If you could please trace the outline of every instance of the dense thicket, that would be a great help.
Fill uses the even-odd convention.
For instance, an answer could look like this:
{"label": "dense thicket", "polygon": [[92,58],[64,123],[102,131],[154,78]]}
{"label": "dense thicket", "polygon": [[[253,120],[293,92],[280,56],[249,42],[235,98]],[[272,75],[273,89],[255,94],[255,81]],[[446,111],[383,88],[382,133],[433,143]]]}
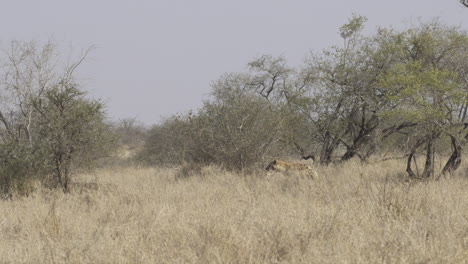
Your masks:
{"label": "dense thicket", "polygon": [[[378,28],[375,33],[368,35],[361,34],[367,18],[355,16],[339,29],[342,44],[308,56],[306,62],[298,68],[289,67],[283,58],[263,56],[249,63],[249,72],[225,75],[214,83],[211,97],[200,110],[189,114],[170,118],[153,129],[146,145],[143,156],[154,163],[169,162],[188,162],[215,163],[236,169],[245,169],[262,163],[266,157],[285,155],[303,156],[315,152],[322,164],[358,158],[366,162],[373,154],[388,151],[406,152],[407,173],[411,176],[429,177],[434,175],[434,158],[437,149],[453,154],[444,168],[443,173],[455,170],[460,162],[462,148],[468,136],[466,129],[468,66],[468,37],[465,31],[436,21],[421,24],[399,31],[389,28]],[[415,154],[422,150],[425,161],[424,169],[420,174],[412,169]]]}
{"label": "dense thicket", "polygon": [[280,109],[262,98],[251,90],[246,87],[246,76],[240,75],[229,75],[220,79],[214,86],[213,94],[214,99],[205,103],[202,109],[197,112],[172,117],[159,126],[155,126],[149,133],[150,135],[143,151],[140,156],[143,160],[155,163],[193,162],[207,164],[221,164],[231,169],[242,169],[261,164],[265,156],[280,139],[284,124]]}

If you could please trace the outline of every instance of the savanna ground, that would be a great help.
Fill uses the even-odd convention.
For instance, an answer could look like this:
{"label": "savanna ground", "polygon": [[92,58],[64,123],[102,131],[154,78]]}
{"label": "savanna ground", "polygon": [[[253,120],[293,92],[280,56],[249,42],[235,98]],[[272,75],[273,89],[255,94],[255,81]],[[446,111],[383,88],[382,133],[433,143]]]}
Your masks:
{"label": "savanna ground", "polygon": [[401,160],[362,165],[357,162],[317,169],[320,179],[310,179],[299,174],[277,174],[267,175],[262,171],[253,174],[243,175],[227,172],[215,167],[202,168],[198,175],[176,180],[174,169],[136,168],[120,168],[102,169],[94,174],[81,174],[70,194],[40,188],[28,197],[0,202],[0,263],[7,263],[408,263],[468,263],[468,181],[465,164],[460,168],[457,175],[437,181],[407,181],[404,172],[404,164]]}

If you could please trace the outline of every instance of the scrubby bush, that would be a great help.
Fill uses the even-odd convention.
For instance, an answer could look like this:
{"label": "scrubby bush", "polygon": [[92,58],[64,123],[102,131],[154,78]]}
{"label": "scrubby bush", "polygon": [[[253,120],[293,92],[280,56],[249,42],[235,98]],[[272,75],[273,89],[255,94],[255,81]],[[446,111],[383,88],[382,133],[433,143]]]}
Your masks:
{"label": "scrubby bush", "polygon": [[190,114],[186,116],[174,116],[165,120],[162,124],[153,126],[149,131],[142,150],[138,153],[136,159],[140,162],[151,165],[159,164],[160,165],[171,165],[178,164],[191,159],[188,156],[189,148],[191,144],[191,132],[189,120],[192,115]]}
{"label": "scrubby bush", "polygon": [[204,103],[203,107],[196,113],[190,113],[184,116],[179,116],[168,119],[162,124],[153,128],[149,133],[149,137],[140,155],[141,159],[154,164],[170,163],[193,162],[201,164],[214,164],[221,165],[228,169],[239,170],[251,168],[263,163],[266,156],[273,151],[274,143],[280,140],[283,130],[284,122],[280,109],[250,90],[244,89],[245,82],[240,75],[230,75],[224,77],[214,85],[213,99]]}
{"label": "scrubby bush", "polygon": [[0,145],[0,194],[2,198],[10,198],[14,192],[20,195],[28,195],[33,189],[31,179],[39,179],[46,174],[45,169],[45,160],[43,154],[38,151],[34,151],[28,146],[20,144],[16,142],[6,142]]}
{"label": "scrubby bush", "polygon": [[45,92],[45,97],[33,102],[38,114],[38,124],[36,132],[41,140],[36,145],[46,156],[46,168],[53,177],[51,181],[54,187],[61,187],[63,190],[68,191],[73,169],[87,166],[108,151],[109,144],[112,139],[109,128],[105,125],[104,121],[105,115],[103,109],[104,105],[101,102],[84,98],[85,93],[79,90],[76,84],[60,84]]}
{"label": "scrubby bush", "polygon": [[0,191],[4,197],[11,197],[12,193],[25,194],[29,192],[32,180],[37,179],[68,192],[72,175],[78,168],[89,167],[91,162],[102,156],[107,152],[109,144],[112,140],[112,136],[104,122],[105,115],[104,106],[101,102],[87,98],[74,77],[74,71],[86,57],[86,53],[75,63],[65,67],[61,74],[56,68],[60,61],[54,45],[50,42],[40,47],[36,42],[13,42],[10,51],[0,56],[3,66],[0,71]]}
{"label": "scrubby bush", "polygon": [[246,95],[227,101],[207,103],[198,116],[192,119],[192,123],[196,130],[194,131],[192,147],[190,153],[191,157],[195,162],[221,164],[230,169],[240,170],[253,167],[261,163],[269,152],[276,141],[278,141],[281,135],[282,124],[277,112],[268,102],[256,97]]}

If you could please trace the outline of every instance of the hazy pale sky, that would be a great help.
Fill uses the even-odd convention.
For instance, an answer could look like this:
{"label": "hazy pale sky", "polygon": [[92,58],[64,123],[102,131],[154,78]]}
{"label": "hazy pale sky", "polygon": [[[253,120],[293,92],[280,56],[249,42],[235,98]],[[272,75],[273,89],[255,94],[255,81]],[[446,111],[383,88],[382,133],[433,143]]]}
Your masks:
{"label": "hazy pale sky", "polygon": [[402,29],[405,24],[416,23],[419,18],[426,20],[436,17],[447,24],[460,26],[468,31],[468,9],[460,5],[457,0],[342,0],[327,1],[309,0],[126,0],[3,0],[0,12],[0,44],[5,46],[12,40],[35,40],[42,41],[51,38],[64,50],[72,51],[76,56],[81,50],[93,45],[97,46],[79,72],[79,76],[93,97],[101,98],[107,103],[109,115],[114,119],[129,117],[136,117],[147,124],[152,124],[172,114],[199,107],[210,91],[210,83],[224,73],[245,70],[248,62],[261,54],[282,55],[294,66],[300,64],[309,51],[319,51],[331,45],[339,44],[338,28],[354,13],[366,16],[369,20],[366,28],[370,33],[377,26],[391,26]]}

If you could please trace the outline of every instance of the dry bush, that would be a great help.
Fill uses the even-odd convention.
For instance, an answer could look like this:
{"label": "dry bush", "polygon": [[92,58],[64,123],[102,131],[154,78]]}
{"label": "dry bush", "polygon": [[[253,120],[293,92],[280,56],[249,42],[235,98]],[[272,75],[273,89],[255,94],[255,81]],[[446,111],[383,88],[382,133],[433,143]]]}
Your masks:
{"label": "dry bush", "polygon": [[88,167],[97,159],[107,155],[113,138],[108,127],[104,122],[105,116],[104,103],[98,100],[91,99],[75,77],[75,71],[85,59],[90,50],[85,51],[82,57],[63,66],[59,50],[51,41],[41,44],[34,42],[12,41],[10,48],[4,49],[0,54],[1,66],[0,70],[0,196],[11,196],[15,194],[21,194],[28,195],[33,189],[28,187],[33,181],[39,178],[49,183],[51,187],[60,188],[67,192],[77,168]]}
{"label": "dry bush", "polygon": [[247,77],[241,74],[230,74],[222,77],[213,84],[212,99],[204,102],[202,108],[195,112],[190,112],[185,115],[175,115],[159,125],[155,126],[148,132],[148,136],[142,150],[137,158],[147,164],[154,165],[181,164],[185,162],[193,162],[205,165],[214,164],[233,170],[240,171],[259,167],[265,161],[265,156],[274,155],[284,133],[286,118],[278,105],[273,104],[253,91],[245,88],[248,82]]}
{"label": "dry bush", "polygon": [[0,202],[0,210],[3,216],[0,220],[0,259],[6,263],[443,263],[464,263],[468,257],[468,192],[467,166],[463,164],[457,175],[437,181],[405,181],[404,166],[397,161],[364,165],[354,162],[317,169],[320,177],[315,181],[294,173],[265,175],[263,171],[245,175],[228,172],[216,167],[202,167],[199,172],[206,177],[189,177],[180,182],[175,179],[176,169],[133,168],[105,169],[94,175],[80,175],[81,187],[73,188],[68,195],[56,190],[41,189],[28,197]]}

